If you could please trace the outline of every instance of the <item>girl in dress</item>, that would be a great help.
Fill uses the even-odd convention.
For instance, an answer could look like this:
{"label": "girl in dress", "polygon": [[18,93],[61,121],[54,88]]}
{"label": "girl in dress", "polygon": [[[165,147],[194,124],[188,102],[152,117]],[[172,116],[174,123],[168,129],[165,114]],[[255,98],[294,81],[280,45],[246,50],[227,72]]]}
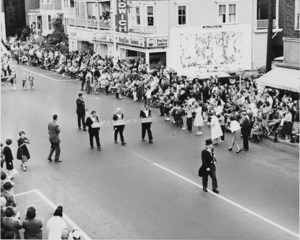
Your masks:
{"label": "girl in dress", "polygon": [[202,111],[202,106],[201,106],[196,102],[194,105],[194,111],[196,115],[195,114],[194,126],[198,127],[198,132],[197,130],[196,135],[202,135],[202,128],[204,124],[203,122]]}
{"label": "girl in dress", "polygon": [[30,85],[31,90],[33,90],[34,81],[34,77],[32,72],[31,72],[28,77],[28,78]]}
{"label": "girl in dress", "polygon": [[23,89],[27,90],[27,86],[26,81],[27,83],[27,78],[26,73],[23,73],[22,81],[22,85]]}
{"label": "girl in dress", "polygon": [[27,165],[26,165],[28,160],[30,159],[30,155],[27,147],[26,144],[30,144],[30,140],[29,139],[25,137],[25,133],[24,131],[20,131],[19,134],[20,138],[18,140],[18,144],[17,159],[22,161],[21,166],[23,169],[23,171],[26,171],[27,169]]}

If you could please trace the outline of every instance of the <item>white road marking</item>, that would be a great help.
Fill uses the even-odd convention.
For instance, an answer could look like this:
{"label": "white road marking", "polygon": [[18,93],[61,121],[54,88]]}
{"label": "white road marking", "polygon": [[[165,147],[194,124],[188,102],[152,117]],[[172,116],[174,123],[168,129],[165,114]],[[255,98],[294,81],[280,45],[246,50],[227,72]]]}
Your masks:
{"label": "white road marking", "polygon": [[36,189],[35,189],[33,190],[32,190],[20,193],[13,195],[16,197],[17,197],[27,194],[31,193],[35,193],[36,191]]}
{"label": "white road marking", "polygon": [[43,76],[41,77],[47,78],[53,81],[60,82],[70,81],[74,82],[74,80],[70,79],[62,79],[58,80],[54,78],[47,76],[43,74],[38,73],[34,71],[24,68],[21,69],[23,70],[34,73],[36,75]]}
{"label": "white road marking", "polygon": [[[35,193],[47,203],[51,208],[55,210],[57,207],[57,205],[56,205],[40,191],[38,189],[34,189],[34,190],[29,191],[17,194],[15,194],[16,197],[27,194],[31,193]],[[85,240],[91,240],[93,239],[89,237],[75,222],[64,213],[63,216],[63,217],[70,226],[74,229],[76,229],[80,231],[82,236],[84,239]]]}
{"label": "white road marking", "polygon": [[[232,205],[264,221],[286,232],[294,236],[299,238],[299,234],[296,233],[274,222],[254,212],[249,209],[244,207],[239,204],[238,204],[233,201],[226,198],[221,195],[213,193],[212,191],[208,190],[208,191],[216,196]],[[188,182],[199,188],[204,188],[201,185],[173,171],[158,164],[154,162],[152,162],[154,165],[178,177],[183,180]],[[145,159],[149,162],[151,160],[149,160],[144,157],[140,157],[144,159]],[[139,156],[141,155],[137,154],[135,154]]]}

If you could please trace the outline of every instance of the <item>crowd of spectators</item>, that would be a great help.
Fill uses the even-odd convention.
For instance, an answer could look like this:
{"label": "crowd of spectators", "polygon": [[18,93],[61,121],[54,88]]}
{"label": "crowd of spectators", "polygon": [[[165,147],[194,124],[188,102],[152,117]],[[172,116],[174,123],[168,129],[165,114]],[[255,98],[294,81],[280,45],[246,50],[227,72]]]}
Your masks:
{"label": "crowd of spectators", "polygon": [[[187,125],[188,118],[187,113],[191,111],[194,120],[196,113],[194,103],[198,102],[205,122],[209,121],[208,113],[212,112],[217,116],[225,115],[225,124],[229,129],[230,116],[234,116],[239,121],[241,111],[246,111],[251,123],[251,136],[257,136],[274,134],[277,128],[281,126],[279,134],[289,141],[293,140],[293,122],[299,122],[299,99],[298,94],[277,89],[268,88],[262,89],[256,83],[256,79],[250,76],[245,79],[241,90],[238,80],[232,84],[228,81],[221,81],[212,75],[210,79],[190,79],[185,76],[179,76],[173,69],[166,69],[163,65],[161,68],[148,71],[143,59],[137,58],[133,61],[126,60],[114,62],[112,58],[88,51],[63,51],[53,48],[48,49],[35,43],[34,36],[25,42],[12,41],[9,46],[13,58],[19,63],[28,64],[61,74],[81,81],[81,90],[91,94],[107,94],[114,93],[119,100],[126,96],[136,101],[143,101],[153,107],[160,107],[161,116],[165,116],[168,122],[171,116],[175,126],[191,132]],[[9,64],[3,63],[3,70],[8,69],[7,73],[9,76]],[[197,134],[202,131],[199,127]]]}

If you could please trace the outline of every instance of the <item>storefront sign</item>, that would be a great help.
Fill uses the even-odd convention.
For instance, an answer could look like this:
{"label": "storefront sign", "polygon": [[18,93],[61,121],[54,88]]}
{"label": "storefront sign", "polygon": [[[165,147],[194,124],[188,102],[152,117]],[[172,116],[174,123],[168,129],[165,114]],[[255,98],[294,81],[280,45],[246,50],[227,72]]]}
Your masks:
{"label": "storefront sign", "polygon": [[160,38],[156,38],[156,43],[157,47],[163,47],[168,46],[168,38],[166,37],[162,37]]}
{"label": "storefront sign", "polygon": [[116,23],[116,31],[126,33],[128,32],[128,7],[127,0],[117,0],[117,4]]}
{"label": "storefront sign", "polygon": [[140,47],[145,47],[144,38],[135,37],[129,36],[117,35],[117,43],[121,43],[122,44],[135,46]]}
{"label": "storefront sign", "polygon": [[208,26],[203,26],[203,28],[210,28],[208,29],[215,28],[222,28],[222,25],[212,25]]}
{"label": "storefront sign", "polygon": [[94,41],[101,41],[108,42],[112,42],[112,36],[109,34],[98,33],[94,33],[93,38]]}
{"label": "storefront sign", "polygon": [[76,32],[77,34],[77,38],[80,39],[88,41],[92,41],[93,39],[93,33],[90,31],[88,31],[81,29]]}
{"label": "storefront sign", "polygon": [[168,46],[168,38],[166,37],[158,37],[156,38],[147,38],[147,46],[148,48],[159,47],[164,47]]}

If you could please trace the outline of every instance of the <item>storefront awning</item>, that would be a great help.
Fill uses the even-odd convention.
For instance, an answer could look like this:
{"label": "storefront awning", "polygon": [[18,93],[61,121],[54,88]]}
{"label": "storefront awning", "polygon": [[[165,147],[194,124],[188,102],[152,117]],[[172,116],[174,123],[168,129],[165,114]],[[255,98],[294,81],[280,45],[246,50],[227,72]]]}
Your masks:
{"label": "storefront awning", "polygon": [[280,67],[276,67],[264,75],[257,79],[257,83],[261,85],[262,86],[267,86],[275,88],[287,90],[300,93],[300,70],[298,70],[287,68]]}

